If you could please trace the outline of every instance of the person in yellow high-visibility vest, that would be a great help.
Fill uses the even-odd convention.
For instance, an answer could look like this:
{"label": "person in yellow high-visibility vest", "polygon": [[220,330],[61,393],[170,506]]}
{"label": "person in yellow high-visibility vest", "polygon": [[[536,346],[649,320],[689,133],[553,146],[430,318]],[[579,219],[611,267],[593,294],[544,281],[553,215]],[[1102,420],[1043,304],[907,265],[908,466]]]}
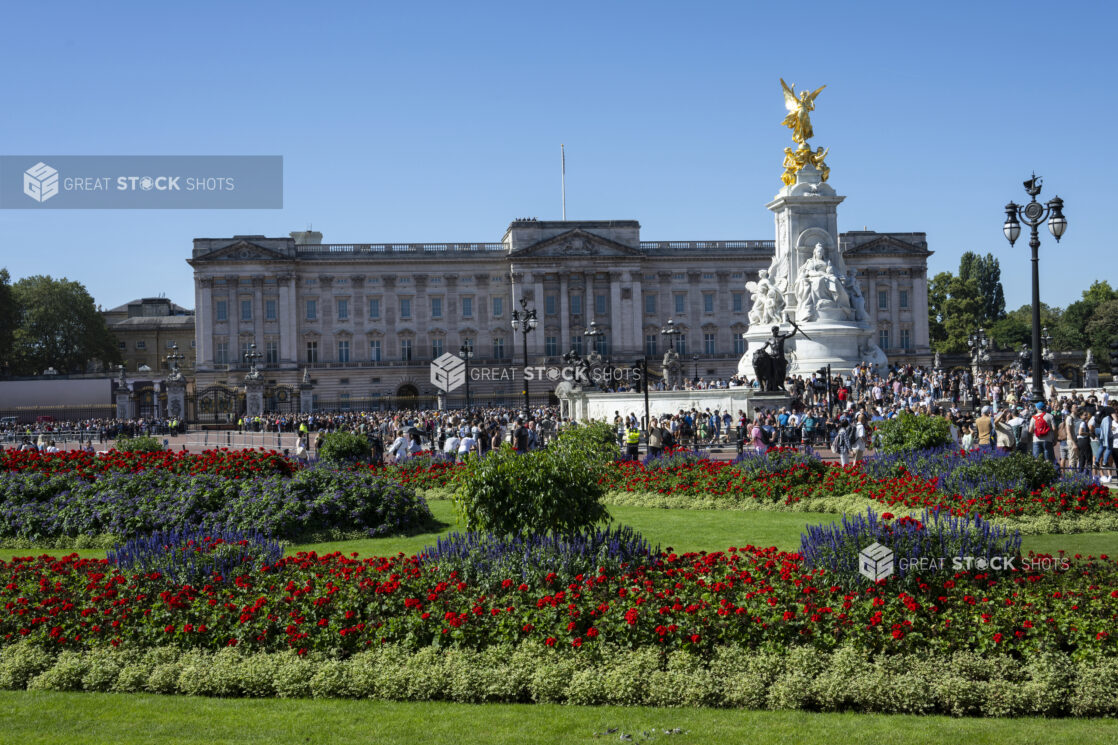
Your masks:
{"label": "person in yellow high-visibility vest", "polygon": [[629,460],[638,460],[639,454],[640,430],[634,426],[629,426],[626,432],[626,436],[627,456]]}

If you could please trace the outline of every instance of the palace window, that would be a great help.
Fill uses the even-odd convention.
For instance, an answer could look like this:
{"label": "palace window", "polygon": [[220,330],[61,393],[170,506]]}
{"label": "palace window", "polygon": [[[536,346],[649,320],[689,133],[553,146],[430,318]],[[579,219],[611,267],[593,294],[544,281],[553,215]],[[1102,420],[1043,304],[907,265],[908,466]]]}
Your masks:
{"label": "palace window", "polygon": [[348,320],[348,299],[337,299],[337,320]]}
{"label": "palace window", "polygon": [[605,315],[607,312],[607,295],[603,293],[595,294],[595,315]]}
{"label": "palace window", "polygon": [[545,295],[545,315],[557,315],[557,296],[553,295]]}
{"label": "palace window", "polygon": [[902,328],[900,331],[900,347],[904,350],[910,350],[911,348],[910,330],[906,328]]}
{"label": "palace window", "polygon": [[889,294],[887,290],[878,290],[878,308],[882,310],[887,310],[889,306]]}
{"label": "palace window", "polygon": [[677,354],[681,355],[685,355],[687,352],[687,338],[686,334],[680,334],[676,339],[676,350]]}
{"label": "palace window", "polygon": [[651,357],[655,357],[657,354],[658,338],[658,334],[645,334],[645,355]]}
{"label": "palace window", "polygon": [[909,294],[907,290],[899,290],[899,307],[906,310],[909,306]]}
{"label": "palace window", "polygon": [[369,359],[373,362],[380,362],[382,358],[382,347],[381,340],[377,339],[373,339],[369,341],[370,353]]}
{"label": "palace window", "polygon": [[241,321],[252,321],[252,300],[240,300],[241,316]]}
{"label": "palace window", "polygon": [[306,300],[306,320],[317,320],[317,304],[316,300]]}
{"label": "palace window", "polygon": [[443,298],[439,297],[431,297],[431,317],[434,319],[441,319],[443,315]]}
{"label": "palace window", "polygon": [[228,364],[228,343],[224,341],[220,341],[215,343],[215,349],[214,360],[216,364]]}
{"label": "palace window", "polygon": [[146,348],[146,341],[142,340],[140,340],[136,342],[136,349],[139,350],[145,350]]}
{"label": "palace window", "polygon": [[703,293],[703,299],[704,313],[714,313],[714,293]]}
{"label": "palace window", "polygon": [[503,338],[493,338],[493,357],[497,359],[503,359],[505,354],[505,346]]}
{"label": "palace window", "polygon": [[545,354],[550,357],[553,357],[559,355],[558,348],[559,346],[558,341],[558,337],[554,336],[545,336]]}
{"label": "palace window", "polygon": [[404,361],[412,361],[412,340],[404,338],[400,340],[401,358]]}
{"label": "palace window", "polygon": [[369,318],[375,320],[380,318],[380,298],[369,298]]}
{"label": "palace window", "polygon": [[744,338],[740,334],[734,333],[734,354],[739,355],[745,355],[746,343]]}
{"label": "palace window", "polygon": [[461,313],[463,318],[471,318],[473,315],[473,297],[469,296],[461,297]]}
{"label": "palace window", "polygon": [[581,356],[584,351],[584,337],[581,335],[576,335],[571,338],[572,344],[572,350],[577,354]]}
{"label": "palace window", "polygon": [[411,319],[411,302],[410,298],[400,298],[399,301],[400,319]]}
{"label": "palace window", "polygon": [[221,322],[227,321],[227,301],[223,300],[218,300],[216,303],[216,312],[215,310],[216,321]]}
{"label": "palace window", "polygon": [[500,318],[503,314],[503,297],[492,297],[493,318]]}
{"label": "palace window", "polygon": [[712,355],[716,354],[716,341],[714,333],[704,333],[704,353],[708,355]]}
{"label": "palace window", "polygon": [[350,360],[350,342],[347,340],[339,340],[337,343],[337,361],[340,363],[348,363]]}
{"label": "palace window", "polygon": [[318,345],[317,341],[308,341],[306,344],[306,362],[311,363],[318,363]]}
{"label": "palace window", "polygon": [[445,348],[444,339],[440,337],[431,339],[431,350],[433,359],[440,357],[445,353]]}
{"label": "palace window", "polygon": [[571,295],[570,299],[571,305],[571,314],[574,315],[579,316],[583,314],[583,299],[582,295],[576,295]]}
{"label": "palace window", "polygon": [[275,340],[267,340],[265,343],[265,363],[269,365],[274,365],[278,364],[278,342]]}
{"label": "palace window", "polygon": [[734,292],[732,295],[732,308],[734,313],[742,313],[744,309],[744,294],[741,292]]}
{"label": "palace window", "polygon": [[266,320],[273,321],[277,319],[277,301],[273,299],[265,300],[265,314]]}
{"label": "palace window", "polygon": [[878,345],[882,350],[886,350],[890,348],[890,335],[888,329],[879,329],[879,338]]}
{"label": "palace window", "polygon": [[652,293],[646,293],[644,296],[644,311],[646,315],[656,315],[656,295]]}
{"label": "palace window", "polygon": [[675,293],[674,296],[675,313],[680,314],[685,313],[686,303],[686,293]]}

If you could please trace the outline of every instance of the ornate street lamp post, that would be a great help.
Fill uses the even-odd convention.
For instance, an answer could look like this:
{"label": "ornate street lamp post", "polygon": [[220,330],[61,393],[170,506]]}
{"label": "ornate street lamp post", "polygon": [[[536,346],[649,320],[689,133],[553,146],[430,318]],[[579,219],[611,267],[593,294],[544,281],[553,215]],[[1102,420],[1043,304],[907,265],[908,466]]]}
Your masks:
{"label": "ornate street lamp post", "polygon": [[1042,189],[1042,180],[1034,174],[1031,179],[1023,184],[1032,201],[1023,206],[1011,202],[1006,205],[1006,219],[1002,230],[1012,246],[1020,235],[1022,221],[1030,228],[1030,247],[1032,255],[1032,401],[1042,401],[1044,397],[1042,374],[1039,275],[1039,263],[1038,250],[1040,246],[1038,227],[1047,220],[1049,230],[1058,242],[1066,230],[1067,222],[1062,212],[1063,200],[1057,196],[1044,205],[1036,200]]}
{"label": "ornate street lamp post", "polygon": [[529,309],[526,299],[522,297],[520,301],[521,310],[513,310],[511,324],[514,330],[520,330],[523,335],[524,379],[525,415],[525,422],[530,415],[530,404],[528,378],[528,351],[527,344],[528,334],[537,327],[538,323],[535,309]]}
{"label": "ornate street lamp post", "polygon": [[470,385],[469,362],[473,355],[472,347],[468,339],[460,347],[458,354],[465,362],[466,403],[467,413],[470,409],[471,404],[470,395]]}

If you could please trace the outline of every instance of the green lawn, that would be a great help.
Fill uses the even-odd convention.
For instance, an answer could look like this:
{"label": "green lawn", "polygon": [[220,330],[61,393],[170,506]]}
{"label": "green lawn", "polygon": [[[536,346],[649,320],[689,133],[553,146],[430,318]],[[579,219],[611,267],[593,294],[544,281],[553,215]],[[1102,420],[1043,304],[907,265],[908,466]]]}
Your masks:
{"label": "green lawn", "polygon": [[[798,550],[804,525],[834,522],[839,518],[835,514],[767,511],[672,510],[615,505],[608,508],[616,522],[632,526],[663,548],[670,546],[678,552],[706,550],[711,551],[746,545],[774,546],[786,550]],[[434,498],[428,501],[438,529],[412,536],[354,540],[294,546],[291,550],[314,550],[321,553],[337,550],[347,554],[356,552],[363,556],[405,554],[410,555],[435,542],[439,536],[455,529],[455,515],[452,502]],[[1055,553],[1062,549],[1070,553],[1118,555],[1118,532],[1103,533],[1027,536],[1023,540],[1023,549],[1044,553]],[[30,549],[0,549],[0,559],[43,552]],[[105,551],[81,550],[83,556],[104,557]],[[59,556],[70,551],[54,550],[49,552]]]}
{"label": "green lawn", "polygon": [[[475,705],[435,703],[395,703],[343,700],[231,700],[127,694],[0,692],[0,742],[39,745],[162,743],[170,745],[332,744],[425,744],[472,745],[619,742],[621,732],[633,735],[633,742],[658,742],[682,745],[697,743],[748,743],[752,745],[832,742],[898,745],[936,743],[1040,745],[1112,743],[1118,740],[1118,720],[990,719],[694,709],[575,707],[551,705]],[[683,734],[644,739],[640,733],[652,729],[685,729]],[[619,731],[597,738],[593,735],[615,727]]]}

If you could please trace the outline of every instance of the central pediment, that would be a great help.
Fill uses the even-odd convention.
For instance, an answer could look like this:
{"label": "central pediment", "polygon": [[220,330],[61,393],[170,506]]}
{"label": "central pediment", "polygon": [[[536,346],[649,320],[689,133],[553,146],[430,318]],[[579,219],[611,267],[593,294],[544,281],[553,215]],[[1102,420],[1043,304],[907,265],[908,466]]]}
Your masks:
{"label": "central pediment", "polygon": [[576,228],[510,252],[510,256],[521,259],[530,258],[569,258],[573,257],[600,258],[623,258],[644,256],[640,251],[628,246],[579,228]]}
{"label": "central pediment", "polygon": [[291,258],[276,250],[260,245],[248,240],[240,239],[230,244],[193,257],[195,261],[251,261],[274,260],[287,260]]}

